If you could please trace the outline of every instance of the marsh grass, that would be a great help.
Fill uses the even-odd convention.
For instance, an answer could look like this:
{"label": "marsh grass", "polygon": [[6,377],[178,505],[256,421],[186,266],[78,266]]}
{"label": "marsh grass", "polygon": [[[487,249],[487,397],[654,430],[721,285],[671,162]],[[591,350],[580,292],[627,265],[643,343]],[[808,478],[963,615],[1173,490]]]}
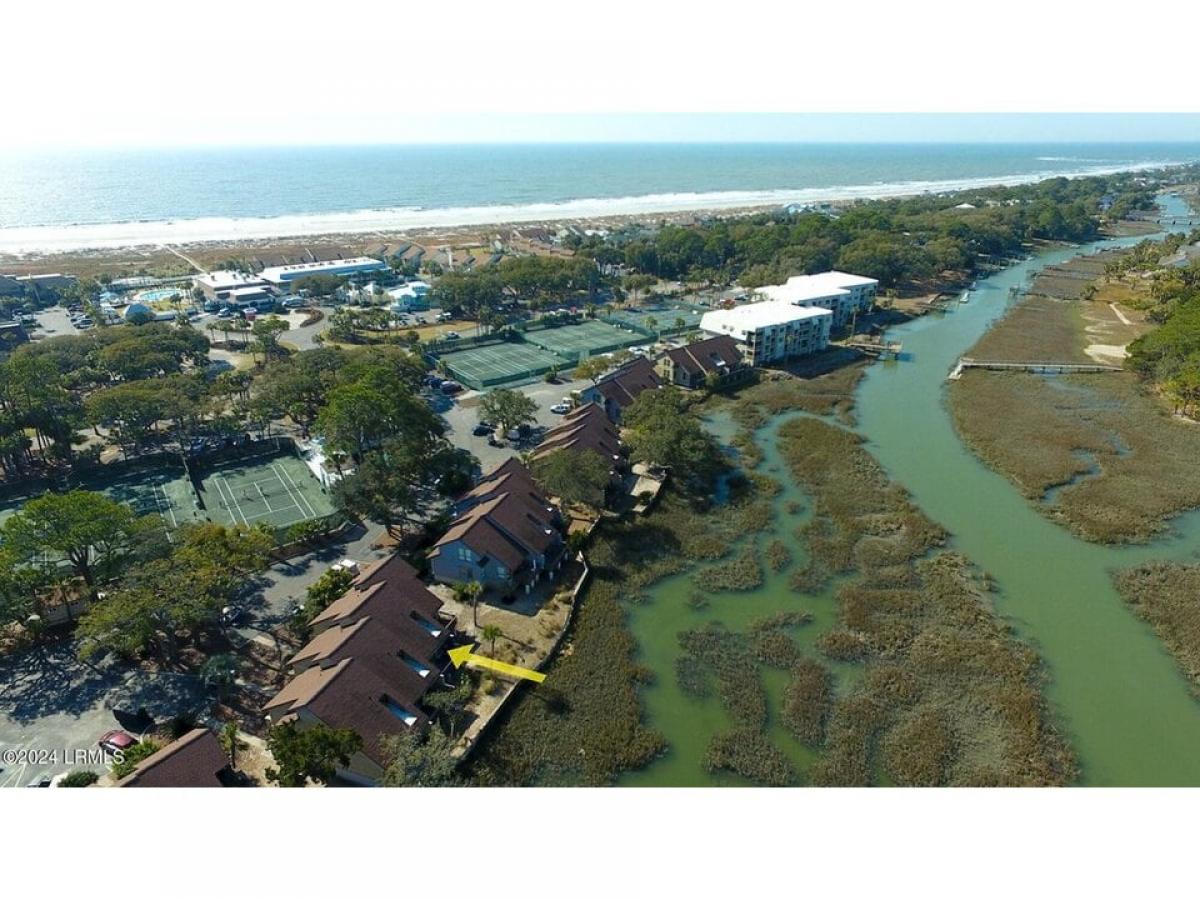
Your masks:
{"label": "marsh grass", "polygon": [[790,680],[785,690],[782,708],[782,722],[800,742],[816,747],[824,741],[826,723],[832,706],[833,684],[831,674],[819,663],[810,659],[798,659],[792,668]]}
{"label": "marsh grass", "polygon": [[[741,512],[760,500],[758,492],[767,483],[747,479],[722,506],[669,489],[650,515],[623,522],[604,522],[587,551],[593,577],[580,598],[565,651],[548,668],[555,703],[541,686],[521,693],[510,704],[472,758],[471,774],[479,784],[599,785],[612,783],[623,771],[642,767],[667,749],[663,736],[644,724],[638,691],[640,667],[635,662],[635,643],[625,624],[625,604],[644,599],[646,588],[662,578],[682,572],[697,562],[720,559],[747,534]],[[721,682],[722,690],[748,696],[751,702],[739,705],[741,721],[757,724],[765,720],[765,698],[748,649],[742,649],[752,668],[745,689]]]}
{"label": "marsh grass", "polygon": [[864,674],[849,692],[833,701],[828,715],[824,750],[808,774],[814,783],[836,785],[872,784],[884,777],[898,784],[1064,784],[1075,776],[1074,756],[1051,721],[1041,694],[1042,671],[1036,655],[1013,639],[1008,627],[993,614],[987,579],[958,554],[940,550],[948,535],[913,506],[904,492],[892,484],[853,434],[817,420],[800,418],[780,428],[780,452],[814,503],[813,522],[805,529],[812,561],[798,573],[802,584],[825,584],[834,575],[847,577],[837,591],[839,626],[818,638],[817,649],[830,659],[864,662]]}
{"label": "marsh grass", "polygon": [[798,537],[808,545],[809,560],[792,574],[792,588],[810,593],[825,587],[833,577],[859,569],[901,564],[920,557],[945,541],[947,533],[908,502],[907,493],[891,483],[873,458],[862,449],[859,435],[814,419],[798,418],[786,423],[780,430],[780,451],[795,477],[804,485],[817,488],[812,519],[796,531]]}
{"label": "marsh grass", "polygon": [[739,727],[745,729],[764,730],[767,722],[767,699],[749,642],[745,635],[729,630],[719,623],[710,623],[706,628],[680,632],[679,643],[684,652],[708,668],[716,680],[722,704]]}
{"label": "marsh grass", "polygon": [[773,668],[786,669],[792,665],[800,654],[794,639],[782,631],[769,631],[756,634],[752,640],[752,650],[755,658],[760,662]]}
{"label": "marsh grass", "polygon": [[1149,623],[1183,671],[1194,694],[1200,698],[1200,566],[1165,562],[1152,562],[1114,573],[1114,581],[1121,595],[1139,617]]}
{"label": "marsh grass", "polygon": [[759,618],[750,623],[749,630],[750,634],[758,634],[771,631],[795,629],[810,624],[812,620],[812,614],[806,611],[794,610],[781,610],[770,615]]}
{"label": "marsh grass", "polygon": [[[1163,530],[1168,519],[1200,503],[1200,428],[1176,419],[1129,374],[1073,375],[1050,380],[1038,375],[1018,373],[968,372],[948,392],[953,421],[961,437],[984,462],[1004,475],[1045,514],[1087,540],[1110,543],[1146,541]],[[1051,503],[1044,502],[1049,489],[1060,486]]]}
{"label": "marsh grass", "polygon": [[[1047,377],[1028,373],[969,371],[949,385],[948,402],[954,424],[963,441],[987,464],[1004,475],[1045,514],[1087,540],[1108,543],[1146,541],[1165,528],[1166,519],[1200,505],[1200,468],[1191,462],[1200,456],[1200,429],[1172,417],[1163,400],[1140,385],[1134,375],[1122,373]],[[1093,341],[1123,343],[1146,328],[1144,324],[1125,326],[1109,316],[1108,301],[1133,300],[1146,289],[1104,279],[1104,264],[1131,251],[1080,257],[1047,270],[1034,281],[1030,291],[982,336],[966,355],[974,358],[1013,361],[1093,362],[1084,349]],[[1095,290],[1098,299],[1078,299]]]}
{"label": "marsh grass", "polygon": [[713,737],[703,759],[703,764],[707,771],[714,773],[724,771],[731,772],[759,785],[778,787],[790,786],[799,783],[799,776],[786,756],[774,746],[763,732],[750,729],[738,729]]}
{"label": "marsh grass", "polygon": [[776,573],[782,572],[791,564],[793,557],[791,551],[782,540],[774,540],[768,546],[765,554],[767,563],[772,571]]}
{"label": "marsh grass", "polygon": [[837,357],[842,363],[821,373],[804,375],[773,371],[769,376],[738,390],[732,395],[734,420],[743,428],[753,430],[776,414],[799,409],[816,415],[834,416],[847,424],[853,424],[853,395],[868,362],[852,354]]}
{"label": "marsh grass", "polygon": [[762,586],[764,579],[764,572],[757,548],[750,546],[738,556],[726,562],[717,563],[706,567],[696,574],[693,580],[697,587],[709,593],[726,592],[743,592],[752,590]]}

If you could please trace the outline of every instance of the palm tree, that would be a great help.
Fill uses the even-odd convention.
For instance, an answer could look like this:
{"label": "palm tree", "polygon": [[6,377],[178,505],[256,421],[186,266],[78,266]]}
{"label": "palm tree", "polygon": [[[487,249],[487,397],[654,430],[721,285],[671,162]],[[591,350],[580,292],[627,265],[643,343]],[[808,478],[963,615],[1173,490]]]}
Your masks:
{"label": "palm tree", "polygon": [[478,599],[483,591],[483,586],[477,580],[467,583],[460,583],[454,587],[455,598],[460,602],[469,604],[472,608],[472,617],[474,630],[478,632],[479,628],[477,615],[478,607]]}
{"label": "palm tree", "polygon": [[498,625],[490,624],[483,627],[481,634],[481,638],[490,642],[490,652],[493,657],[495,654],[495,644],[497,639],[504,636],[502,629]]}
{"label": "palm tree", "polygon": [[219,735],[220,744],[225,751],[229,759],[230,768],[236,768],[237,752],[244,746],[238,737],[239,729],[236,722],[231,721],[224,724],[221,729]]}

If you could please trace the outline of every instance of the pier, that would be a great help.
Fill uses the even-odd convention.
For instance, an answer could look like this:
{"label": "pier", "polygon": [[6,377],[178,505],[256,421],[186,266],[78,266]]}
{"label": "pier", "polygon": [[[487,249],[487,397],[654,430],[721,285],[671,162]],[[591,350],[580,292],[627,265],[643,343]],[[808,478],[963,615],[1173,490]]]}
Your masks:
{"label": "pier", "polygon": [[949,380],[958,380],[964,370],[974,368],[994,370],[1013,370],[1030,372],[1040,374],[1063,374],[1117,372],[1124,371],[1124,367],[1094,363],[1029,362],[982,361],[962,356],[948,376]]}
{"label": "pier", "polygon": [[843,346],[883,359],[893,359],[898,357],[902,349],[902,344],[898,342],[891,342],[876,340],[857,336],[842,342]]}

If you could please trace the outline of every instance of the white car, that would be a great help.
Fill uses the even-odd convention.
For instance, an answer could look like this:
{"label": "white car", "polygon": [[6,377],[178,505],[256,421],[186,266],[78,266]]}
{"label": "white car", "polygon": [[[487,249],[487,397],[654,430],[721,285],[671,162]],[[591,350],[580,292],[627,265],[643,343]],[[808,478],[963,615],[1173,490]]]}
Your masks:
{"label": "white car", "polygon": [[335,564],[331,568],[339,570],[343,570],[355,575],[359,574],[359,565],[354,559],[346,558]]}
{"label": "white car", "polygon": [[569,412],[571,408],[569,403],[564,402],[560,402],[550,407],[550,412],[559,415],[563,415]]}

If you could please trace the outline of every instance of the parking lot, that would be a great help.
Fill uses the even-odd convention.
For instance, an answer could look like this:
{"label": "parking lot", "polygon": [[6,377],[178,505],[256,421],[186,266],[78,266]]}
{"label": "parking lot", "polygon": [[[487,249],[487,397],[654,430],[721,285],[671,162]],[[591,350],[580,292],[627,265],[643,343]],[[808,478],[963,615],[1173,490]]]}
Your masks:
{"label": "parking lot", "polygon": [[509,458],[533,447],[545,430],[561,422],[562,416],[550,412],[550,408],[572,392],[589,387],[592,382],[585,380],[564,380],[557,384],[536,383],[513,388],[538,403],[535,426],[528,440],[517,446],[505,441],[505,447],[490,447],[485,436],[475,436],[471,432],[478,423],[477,407],[484,392],[469,391],[459,395],[442,414],[449,427],[447,437],[455,446],[469,450],[480,460],[482,471],[487,471]]}
{"label": "parking lot", "polygon": [[94,664],[78,661],[76,641],[70,640],[36,647],[0,658],[0,787],[24,786],[80,767],[102,773],[108,764],[96,753],[98,740],[106,731],[122,728],[137,738],[148,725],[138,712],[160,721],[196,708],[202,696],[198,677],[188,675],[147,673],[109,659]]}

